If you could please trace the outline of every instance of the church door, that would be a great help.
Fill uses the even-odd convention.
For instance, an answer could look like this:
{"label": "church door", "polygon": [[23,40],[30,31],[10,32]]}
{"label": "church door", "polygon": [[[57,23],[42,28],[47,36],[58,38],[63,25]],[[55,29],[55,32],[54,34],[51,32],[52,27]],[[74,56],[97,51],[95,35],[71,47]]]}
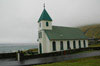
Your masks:
{"label": "church door", "polygon": [[41,42],[39,46],[40,52],[41,55],[42,53],[42,46]]}

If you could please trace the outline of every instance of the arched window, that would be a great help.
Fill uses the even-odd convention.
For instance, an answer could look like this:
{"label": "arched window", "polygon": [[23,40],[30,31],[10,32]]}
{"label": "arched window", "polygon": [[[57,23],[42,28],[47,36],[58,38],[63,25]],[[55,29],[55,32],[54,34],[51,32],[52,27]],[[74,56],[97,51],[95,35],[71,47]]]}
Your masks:
{"label": "arched window", "polygon": [[83,44],[84,42],[84,48],[86,48],[86,43],[84,39]]}
{"label": "arched window", "polygon": [[79,48],[81,48],[81,41],[79,39]]}
{"label": "arched window", "polygon": [[73,42],[73,48],[75,49],[76,48],[76,44],[74,40]]}
{"label": "arched window", "polygon": [[71,42],[67,41],[67,49],[70,49],[70,43]]}
{"label": "arched window", "polygon": [[40,42],[39,46],[40,54],[42,53],[42,44]]}
{"label": "arched window", "polygon": [[60,49],[63,50],[63,41],[61,41],[60,44]]}
{"label": "arched window", "polygon": [[56,42],[54,40],[52,44],[53,51],[56,51]]}
{"label": "arched window", "polygon": [[46,22],[46,26],[49,26],[49,24],[50,23]]}

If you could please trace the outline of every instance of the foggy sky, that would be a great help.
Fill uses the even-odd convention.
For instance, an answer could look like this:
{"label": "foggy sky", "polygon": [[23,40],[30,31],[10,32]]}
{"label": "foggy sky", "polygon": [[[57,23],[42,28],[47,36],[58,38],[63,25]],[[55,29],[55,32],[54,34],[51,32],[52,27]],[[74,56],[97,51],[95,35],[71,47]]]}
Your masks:
{"label": "foggy sky", "polygon": [[43,11],[43,5],[44,1],[45,1],[46,5],[46,9],[52,18],[53,20],[53,25],[64,26],[70,27],[74,27],[82,25],[92,24],[96,23],[100,23],[100,0],[5,0],[0,0],[0,43],[36,43],[37,41],[38,34],[37,36],[38,28],[38,22],[37,22],[40,16],[42,11]]}

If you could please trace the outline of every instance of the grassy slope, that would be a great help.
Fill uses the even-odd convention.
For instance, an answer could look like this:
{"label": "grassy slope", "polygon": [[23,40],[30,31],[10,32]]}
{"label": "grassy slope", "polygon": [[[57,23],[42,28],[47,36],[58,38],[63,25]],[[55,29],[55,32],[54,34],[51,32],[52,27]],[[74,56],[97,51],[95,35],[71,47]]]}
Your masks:
{"label": "grassy slope", "polygon": [[[90,57],[89,58],[75,59],[75,60],[64,61],[64,62],[51,63],[51,64],[35,65],[35,66],[100,66],[100,56]],[[34,66],[34,65],[33,66]]]}
{"label": "grassy slope", "polygon": [[91,44],[93,45],[89,45],[89,47],[100,47],[100,44]]}
{"label": "grassy slope", "polygon": [[100,24],[96,24],[94,25],[89,25],[80,27],[80,29],[84,32],[86,32],[85,35],[91,38],[92,37],[94,36],[96,38],[100,38]]}

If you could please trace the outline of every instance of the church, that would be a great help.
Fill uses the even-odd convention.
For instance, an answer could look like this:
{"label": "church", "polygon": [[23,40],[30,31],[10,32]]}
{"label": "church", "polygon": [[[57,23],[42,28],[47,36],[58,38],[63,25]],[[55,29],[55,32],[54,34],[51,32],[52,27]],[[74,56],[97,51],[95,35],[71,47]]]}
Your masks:
{"label": "church", "polygon": [[88,47],[88,39],[80,29],[71,27],[56,26],[53,26],[52,24],[53,20],[52,19],[49,15],[45,8],[44,6],[44,9],[38,21],[38,27],[39,25],[38,30],[38,43],[39,41],[38,49],[38,53],[40,54],[44,53],[48,53],[60,51],[75,49],[84,48]]}

